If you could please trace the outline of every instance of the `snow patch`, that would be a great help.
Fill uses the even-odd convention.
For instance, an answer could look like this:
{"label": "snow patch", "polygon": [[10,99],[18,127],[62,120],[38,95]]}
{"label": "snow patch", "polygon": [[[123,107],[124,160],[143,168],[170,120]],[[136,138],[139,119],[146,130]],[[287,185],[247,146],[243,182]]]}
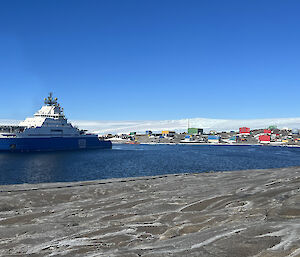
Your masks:
{"label": "snow patch", "polygon": [[[277,250],[282,249],[286,250],[291,244],[297,241],[298,241],[299,237],[300,229],[300,225],[298,224],[292,224],[294,225],[289,225],[289,226],[280,230],[270,233],[264,234],[256,237],[276,236],[281,237],[282,237],[282,239],[280,243],[269,249],[273,250]],[[280,227],[278,226],[274,227],[276,228]]]}
{"label": "snow patch", "polygon": [[228,232],[215,236],[206,240],[202,242],[191,246],[192,249],[197,248],[201,248],[199,247],[205,246],[211,243],[224,237],[230,236],[234,234],[242,231],[246,229],[247,228],[241,228],[243,229],[238,229]]}

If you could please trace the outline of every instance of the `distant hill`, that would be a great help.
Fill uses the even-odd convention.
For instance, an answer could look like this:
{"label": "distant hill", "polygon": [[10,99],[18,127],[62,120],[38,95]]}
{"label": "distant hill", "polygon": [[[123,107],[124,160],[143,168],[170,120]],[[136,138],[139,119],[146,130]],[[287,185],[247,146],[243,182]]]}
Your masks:
{"label": "distant hill", "polygon": [[[121,133],[127,133],[133,131],[140,132],[144,132],[147,130],[151,130],[154,132],[165,130],[173,130],[180,132],[187,131],[188,123],[188,119],[182,119],[178,120],[161,120],[139,121],[72,121],[81,128],[84,128],[99,134],[106,134],[110,133],[114,134]],[[228,131],[233,130],[237,131],[241,127],[246,126],[252,129],[261,128],[265,128],[271,125],[275,125],[279,128],[300,128],[300,118],[282,118],[242,120],[209,119],[205,118],[194,118],[189,120],[190,127],[195,127],[202,128],[206,131],[214,130],[221,131]]]}
{"label": "distant hill", "polygon": [[[188,119],[181,119],[177,120],[163,120],[129,121],[84,121],[74,120],[70,122],[82,129],[87,129],[91,132],[102,134],[106,134],[110,133],[114,134],[121,133],[128,133],[132,131],[140,132],[144,132],[147,130],[151,130],[154,132],[165,130],[174,130],[178,132],[186,131],[188,126]],[[238,130],[239,127],[246,126],[252,129],[261,128],[265,128],[271,125],[275,125],[279,128],[300,128],[300,118],[283,118],[261,119],[239,120],[216,119],[200,118],[189,119],[189,126],[194,127],[202,128],[206,131],[212,130],[223,131]],[[16,120],[0,120],[0,125],[8,124],[15,125],[20,122]]]}

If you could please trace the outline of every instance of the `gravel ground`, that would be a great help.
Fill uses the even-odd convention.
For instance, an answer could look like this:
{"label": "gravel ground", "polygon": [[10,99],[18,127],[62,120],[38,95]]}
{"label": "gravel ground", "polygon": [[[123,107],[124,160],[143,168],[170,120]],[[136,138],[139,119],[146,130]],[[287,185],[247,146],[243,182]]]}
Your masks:
{"label": "gravel ground", "polygon": [[173,256],[244,256],[270,257],[289,256],[300,256],[300,167],[289,168],[210,173],[169,175],[163,176],[105,180],[71,183],[31,184],[0,186],[0,256]]}

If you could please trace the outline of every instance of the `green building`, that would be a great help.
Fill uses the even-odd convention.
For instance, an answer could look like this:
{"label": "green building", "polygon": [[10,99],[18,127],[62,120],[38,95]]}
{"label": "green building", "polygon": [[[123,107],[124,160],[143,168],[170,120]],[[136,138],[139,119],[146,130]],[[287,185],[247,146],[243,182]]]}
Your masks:
{"label": "green building", "polygon": [[268,127],[268,129],[273,130],[277,129],[277,126],[273,125],[272,125]]}
{"label": "green building", "polygon": [[188,134],[192,135],[196,135],[203,134],[203,129],[199,128],[188,128]]}

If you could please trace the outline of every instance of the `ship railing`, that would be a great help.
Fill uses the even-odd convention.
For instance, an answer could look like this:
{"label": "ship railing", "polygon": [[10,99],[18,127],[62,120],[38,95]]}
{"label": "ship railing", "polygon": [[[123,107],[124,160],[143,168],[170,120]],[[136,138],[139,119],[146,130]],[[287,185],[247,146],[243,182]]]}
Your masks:
{"label": "ship railing", "polygon": [[7,125],[1,125],[0,128],[0,133],[13,133],[22,132],[24,131],[26,127],[25,126],[21,126]]}

